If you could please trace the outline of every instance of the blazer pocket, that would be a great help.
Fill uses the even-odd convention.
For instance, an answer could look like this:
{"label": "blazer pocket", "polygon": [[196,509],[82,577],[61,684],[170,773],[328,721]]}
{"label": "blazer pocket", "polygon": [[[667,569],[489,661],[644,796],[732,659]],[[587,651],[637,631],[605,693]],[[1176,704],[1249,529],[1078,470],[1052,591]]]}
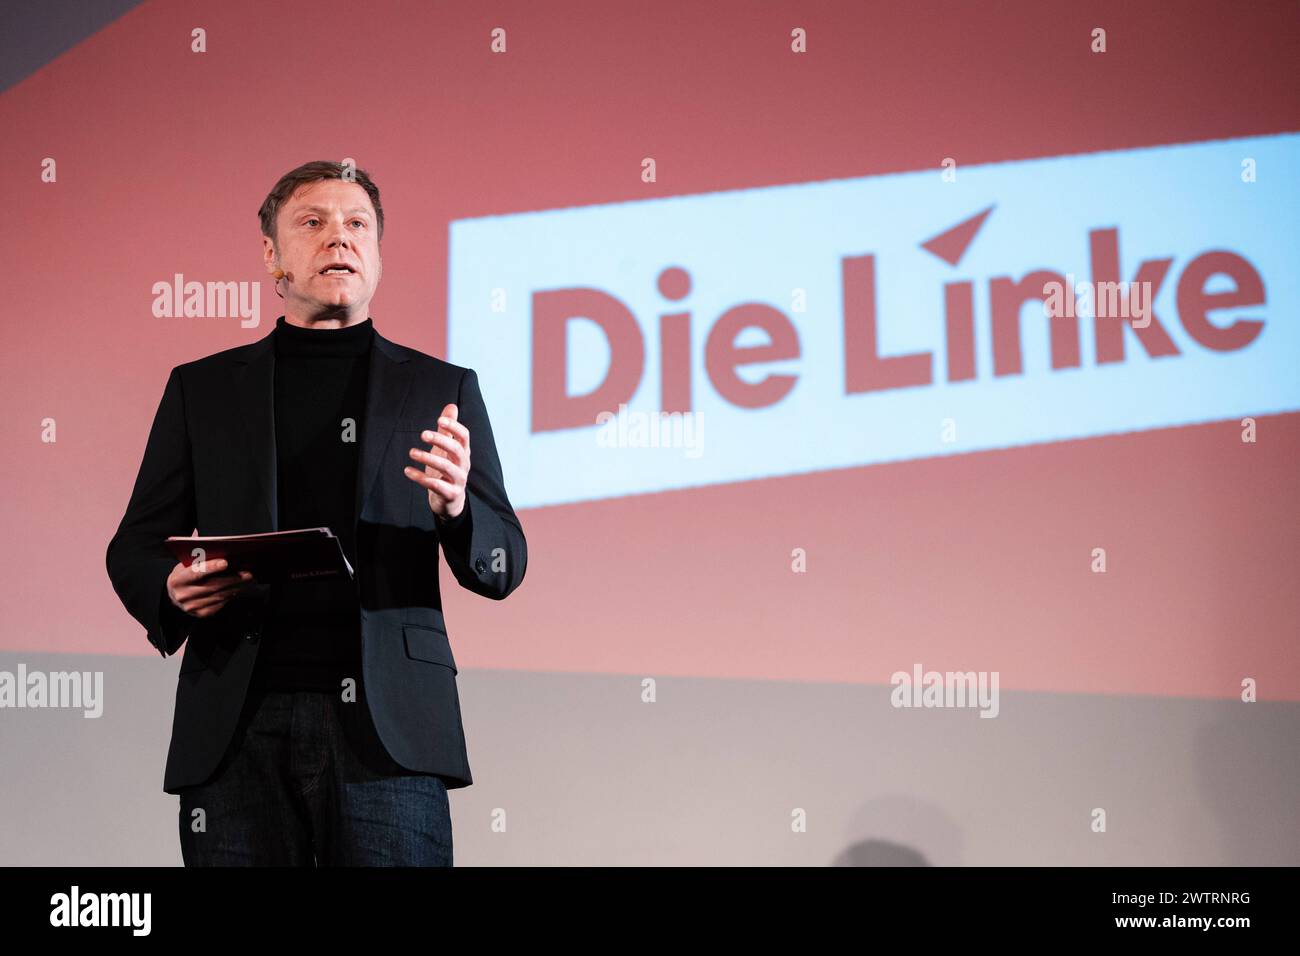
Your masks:
{"label": "blazer pocket", "polygon": [[443,632],[437,629],[420,625],[403,624],[403,633],[406,651],[409,658],[442,665],[451,669],[454,674],[458,672],[451,650],[448,638]]}

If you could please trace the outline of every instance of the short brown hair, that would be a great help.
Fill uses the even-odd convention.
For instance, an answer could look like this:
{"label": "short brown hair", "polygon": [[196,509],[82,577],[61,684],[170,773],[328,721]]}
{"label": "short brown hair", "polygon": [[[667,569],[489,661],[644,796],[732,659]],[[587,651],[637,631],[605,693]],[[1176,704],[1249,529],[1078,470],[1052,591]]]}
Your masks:
{"label": "short brown hair", "polygon": [[[344,179],[344,171],[349,168],[340,163],[328,161],[313,161],[304,164],[283,175],[271,190],[259,209],[258,214],[263,235],[278,243],[277,226],[278,213],[282,205],[303,185],[327,179]],[[356,182],[365,190],[374,208],[377,219],[378,240],[383,240],[384,216],[378,188],[364,170],[357,168],[352,171]]]}

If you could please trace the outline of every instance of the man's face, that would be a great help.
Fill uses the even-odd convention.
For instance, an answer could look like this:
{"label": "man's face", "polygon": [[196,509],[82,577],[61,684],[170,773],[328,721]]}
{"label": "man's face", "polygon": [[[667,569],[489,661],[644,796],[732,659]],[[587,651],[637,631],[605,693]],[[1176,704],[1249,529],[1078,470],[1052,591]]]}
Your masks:
{"label": "man's face", "polygon": [[[280,280],[279,288],[286,301],[286,318],[302,321],[317,319],[338,319],[345,323],[364,320],[381,275],[377,217],[366,191],[356,182],[328,179],[303,185],[282,205],[277,218],[278,246],[278,267],[293,275],[293,281]],[[267,273],[273,273],[277,266],[276,247],[269,237],[263,237]],[[336,264],[346,267],[342,271],[325,271]]]}

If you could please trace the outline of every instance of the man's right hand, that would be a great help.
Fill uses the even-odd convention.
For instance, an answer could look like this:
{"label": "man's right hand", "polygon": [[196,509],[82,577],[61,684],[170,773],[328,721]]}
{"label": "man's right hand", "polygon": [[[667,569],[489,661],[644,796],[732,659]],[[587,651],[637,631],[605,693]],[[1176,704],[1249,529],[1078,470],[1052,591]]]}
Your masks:
{"label": "man's right hand", "polygon": [[218,613],[230,599],[253,583],[252,573],[247,571],[223,573],[228,571],[227,559],[218,558],[204,562],[194,561],[190,567],[178,562],[170,573],[166,583],[168,597],[174,605],[184,612],[196,618],[206,618]]}

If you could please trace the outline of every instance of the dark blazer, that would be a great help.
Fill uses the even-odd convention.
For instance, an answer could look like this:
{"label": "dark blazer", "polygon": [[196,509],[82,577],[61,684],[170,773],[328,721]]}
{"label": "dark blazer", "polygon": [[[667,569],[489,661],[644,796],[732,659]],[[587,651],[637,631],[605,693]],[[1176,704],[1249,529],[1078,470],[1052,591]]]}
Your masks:
{"label": "dark blazer", "polygon": [[[439,547],[461,587],[500,601],[522,583],[527,563],[526,539],[506,494],[501,468],[476,373],[389,341],[376,332],[370,354],[365,416],[359,427],[355,587],[359,598],[363,663],[361,693],[382,743],[400,766],[443,776],[449,789],[472,784],[460,714],[455,665],[444,622],[439,585]],[[270,593],[268,585],[240,594],[209,618],[194,618],[179,611],[166,595],[166,580],[176,561],[162,544],[167,536],[243,534],[277,530],[277,468],[273,403],[273,335],[171,369],[126,512],[106,551],[107,570],[116,593],[164,658],[186,644],[179,674],[164,791],[201,783],[214,772],[231,741],[247,691]],[[470,433],[471,464],[464,512],[452,523],[433,516],[425,491],[404,475],[410,447],[429,447],[418,434],[432,427],[449,401]]]}

